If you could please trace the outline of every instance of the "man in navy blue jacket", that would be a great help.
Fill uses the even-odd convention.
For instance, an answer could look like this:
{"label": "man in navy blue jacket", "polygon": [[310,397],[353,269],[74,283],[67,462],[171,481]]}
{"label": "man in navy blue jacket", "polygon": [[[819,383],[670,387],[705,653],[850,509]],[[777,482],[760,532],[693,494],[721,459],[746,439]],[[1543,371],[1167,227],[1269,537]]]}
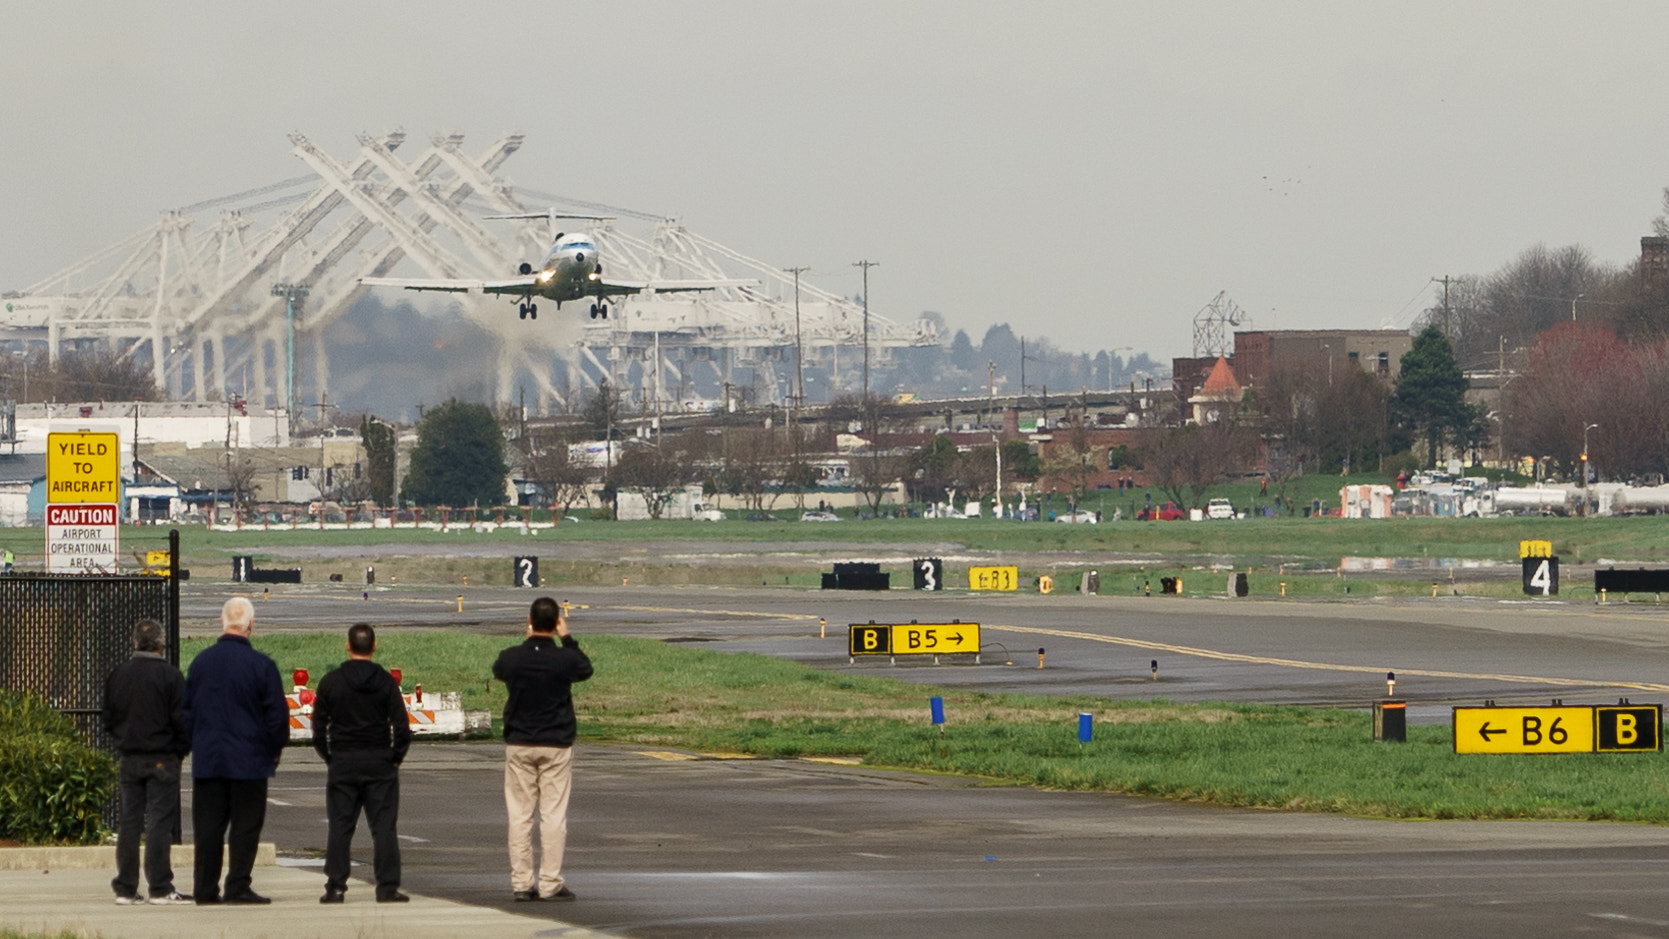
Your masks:
{"label": "man in navy blue jacket", "polygon": [[[222,612],[223,636],[193,660],[185,684],[184,718],[191,741],[193,789],[192,812],[195,846],[194,894],[197,905],[228,903],[263,904],[271,902],[251,889],[251,874],[264,821],[268,782],[275,772],[288,736],[288,709],[275,661],[250,646],[255,610],[247,597],[238,596],[226,601]],[[229,851],[224,893],[219,884],[224,838]]]}
{"label": "man in navy blue jacket", "polygon": [[[561,871],[564,856],[571,773],[572,749],[577,730],[570,685],[591,678],[594,667],[571,634],[555,600],[543,596],[531,604],[525,642],[502,651],[493,667],[493,675],[507,685],[508,695],[503,720],[506,748],[505,797],[509,818],[509,849],[513,898],[517,901],[572,901],[577,897],[565,884]],[[532,843],[533,817],[539,817],[540,862],[535,870]]]}

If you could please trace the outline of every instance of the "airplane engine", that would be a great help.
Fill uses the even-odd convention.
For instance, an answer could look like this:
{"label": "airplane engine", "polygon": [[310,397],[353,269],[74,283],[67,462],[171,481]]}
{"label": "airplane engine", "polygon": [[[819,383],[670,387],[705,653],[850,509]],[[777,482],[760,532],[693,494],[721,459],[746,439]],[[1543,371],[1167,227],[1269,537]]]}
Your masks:
{"label": "airplane engine", "polygon": [[533,272],[531,264],[527,262],[523,262],[519,265],[518,272],[523,275],[527,275]]}

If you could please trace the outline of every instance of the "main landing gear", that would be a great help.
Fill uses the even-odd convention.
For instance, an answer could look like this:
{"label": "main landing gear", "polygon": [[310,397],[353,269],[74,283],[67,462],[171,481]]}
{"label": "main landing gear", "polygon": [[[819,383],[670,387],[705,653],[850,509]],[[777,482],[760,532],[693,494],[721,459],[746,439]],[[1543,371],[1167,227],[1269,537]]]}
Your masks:
{"label": "main landing gear", "polygon": [[606,303],[594,303],[590,309],[590,317],[593,319],[601,318],[606,319],[608,316],[608,307]]}
{"label": "main landing gear", "polygon": [[519,305],[519,318],[524,319],[537,319],[537,305],[528,301]]}

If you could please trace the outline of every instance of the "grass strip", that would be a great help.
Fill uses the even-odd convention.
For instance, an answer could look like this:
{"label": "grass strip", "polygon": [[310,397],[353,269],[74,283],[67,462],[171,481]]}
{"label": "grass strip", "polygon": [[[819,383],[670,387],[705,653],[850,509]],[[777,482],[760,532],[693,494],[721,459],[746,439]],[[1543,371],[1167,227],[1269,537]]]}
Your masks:
{"label": "grass strip", "polygon": [[[1408,819],[1553,819],[1669,822],[1669,779],[1662,754],[1501,756],[1455,755],[1447,726],[1412,726],[1407,744],[1374,744],[1366,712],[1233,703],[1203,704],[986,693],[926,687],[846,670],[823,670],[755,654],[733,654],[620,636],[582,636],[598,675],[576,691],[583,740],[775,758],[852,757],[868,765],[970,775],[1004,783],[1064,790],[1105,791],[1226,805]],[[488,677],[496,653],[520,639],[430,632],[383,636],[377,659],[430,691],[462,691],[467,706],[502,710],[505,688]],[[343,658],[344,637],[330,633],[258,636],[256,645],[276,658],[282,671],[305,666],[316,680]],[[943,738],[929,722],[927,698],[944,697],[948,724]],[[1096,739],[1080,750],[1076,722],[1080,711],[1094,714]],[[182,657],[194,656],[209,640],[187,640]]]}

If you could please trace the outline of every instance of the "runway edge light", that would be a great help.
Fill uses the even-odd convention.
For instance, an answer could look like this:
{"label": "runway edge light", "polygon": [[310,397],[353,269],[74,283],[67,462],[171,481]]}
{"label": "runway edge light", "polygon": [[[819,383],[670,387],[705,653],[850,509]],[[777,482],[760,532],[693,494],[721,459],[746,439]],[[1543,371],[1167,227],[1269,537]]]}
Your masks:
{"label": "runway edge light", "polygon": [[935,696],[930,699],[930,711],[932,723],[939,729],[939,732],[942,738],[944,734],[945,717],[943,697]]}

